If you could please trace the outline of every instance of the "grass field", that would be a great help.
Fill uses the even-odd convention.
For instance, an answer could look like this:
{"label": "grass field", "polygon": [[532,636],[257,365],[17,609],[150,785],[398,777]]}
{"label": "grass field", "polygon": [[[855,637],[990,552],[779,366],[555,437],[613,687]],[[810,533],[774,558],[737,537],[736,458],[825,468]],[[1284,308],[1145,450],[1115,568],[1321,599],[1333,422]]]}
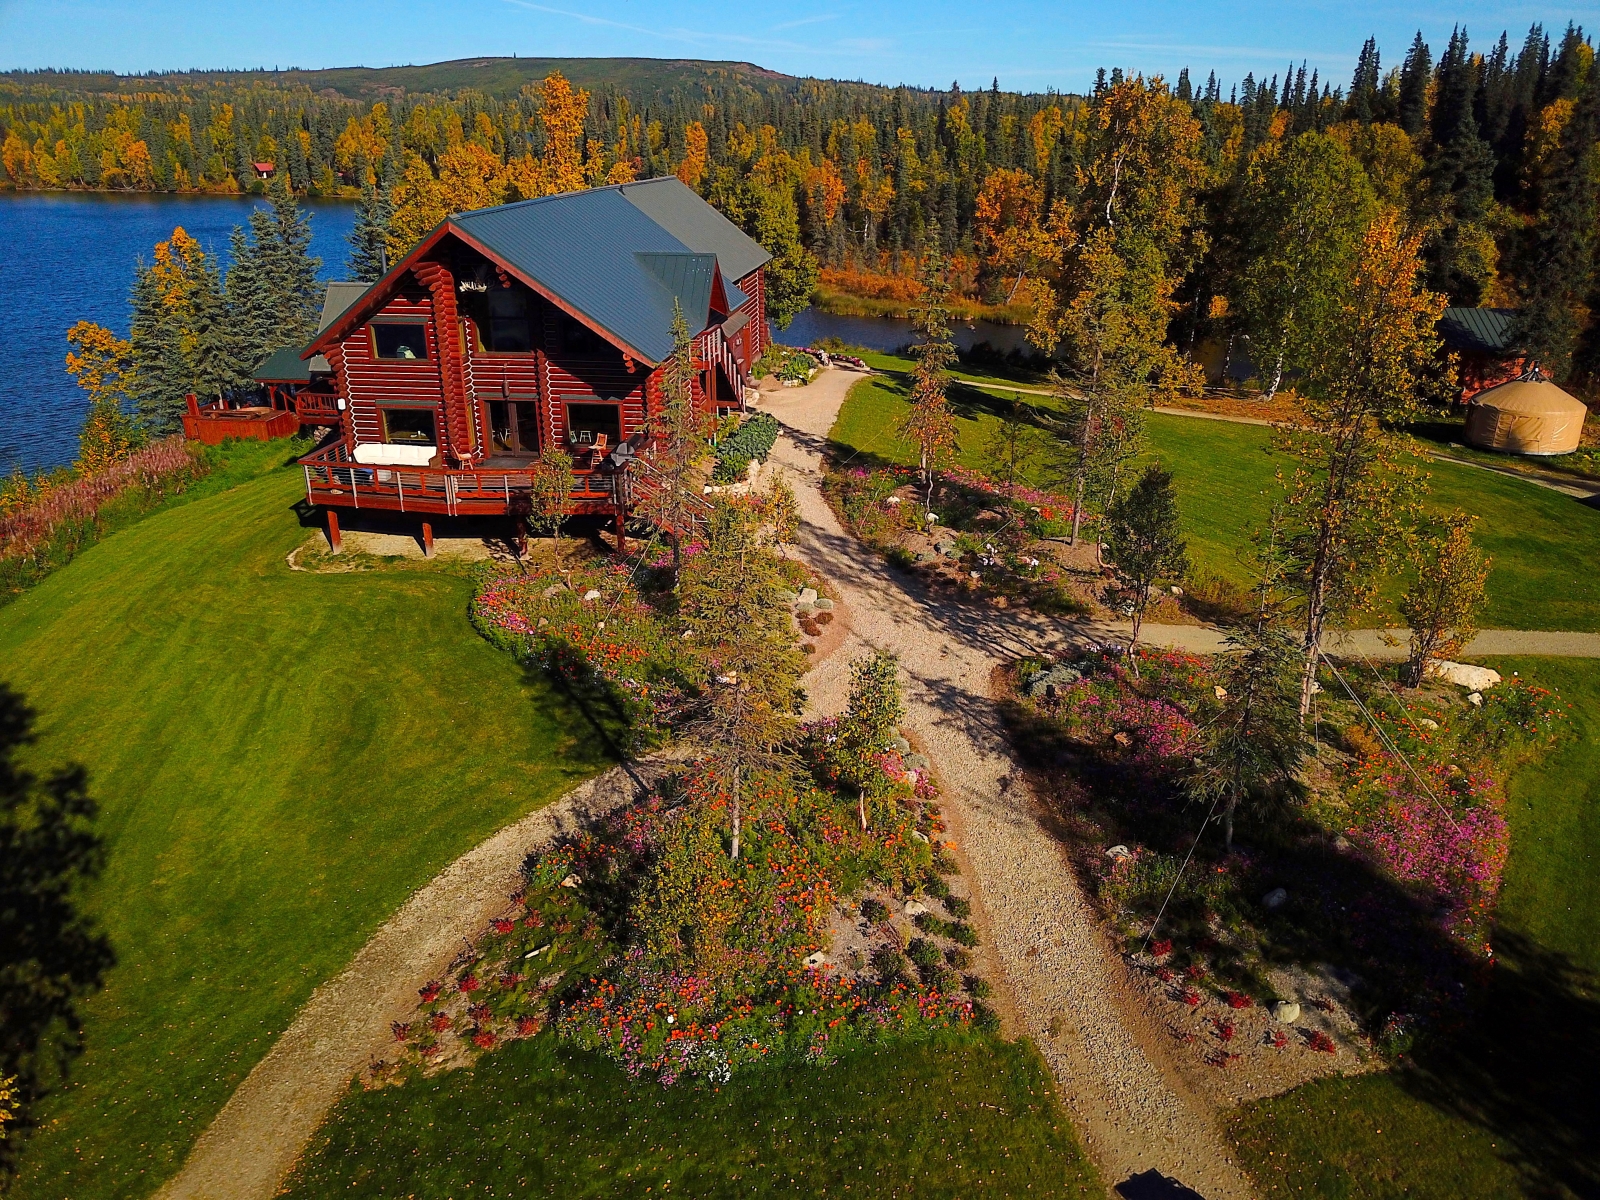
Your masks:
{"label": "grass field", "polygon": [[629,1080],[614,1064],[542,1035],[485,1057],[476,1067],[373,1092],[353,1091],[321,1132],[286,1193],[298,1200],[329,1196],[641,1196],[651,1192],[709,1197],[814,1196],[823,1195],[949,1197],[990,1196],[1088,1197],[1104,1195],[1051,1094],[1045,1065],[1027,1045],[973,1038],[858,1052],[825,1069],[745,1072],[715,1091]]}
{"label": "grass field", "polygon": [[[1486,471],[1445,463],[1432,463],[1430,506],[1439,510],[1461,509],[1481,516],[1477,539],[1494,560],[1484,626],[1501,628],[1600,630],[1600,574],[1585,568],[1600,555],[1600,510],[1556,492]],[[1159,460],[1176,478],[1191,558],[1197,571],[1247,584],[1249,575],[1245,560],[1251,534],[1264,523],[1276,490],[1275,473],[1287,463],[1272,452],[1267,428],[1152,413],[1148,419],[1148,460]],[[894,433],[907,407],[899,376],[866,379],[853,389],[832,432],[832,441],[856,462],[914,462],[915,452]],[[993,456],[987,447],[1010,398],[957,385],[951,392],[958,425],[958,459],[963,466],[993,474]],[[906,360],[872,355],[874,366],[899,370]],[[1034,483],[1048,482],[1041,465],[1030,473]],[[1375,622],[1396,619],[1393,610],[1374,614]],[[1050,398],[1024,395],[1024,402],[1048,404]]]}
{"label": "grass field", "polygon": [[198,492],[109,537],[0,611],[0,656],[5,678],[39,710],[38,763],[84,762],[101,807],[109,864],[89,899],[120,959],[104,991],[87,1005],[89,1049],[66,1089],[44,1105],[44,1127],[26,1150],[17,1196],[85,1199],[147,1195],[177,1168],[190,1144],[318,983],[340,970],[375,927],[439,869],[494,830],[559,794],[604,764],[595,737],[550,688],[480,640],[467,624],[468,579],[430,570],[322,575],[291,572],[283,559],[307,534],[292,508],[303,487],[299,472],[271,469],[285,454],[283,445],[243,449]]}
{"label": "grass field", "polygon": [[1589,660],[1491,659],[1496,668],[1556,689],[1571,707],[1575,736],[1556,753],[1524,770],[1514,782],[1507,814],[1512,830],[1512,850],[1502,893],[1494,942],[1500,960],[1485,986],[1482,1011],[1466,1027],[1421,1050],[1414,1068],[1380,1076],[1318,1083],[1241,1111],[1231,1132],[1267,1196],[1467,1198],[1600,1195],[1600,1122],[1591,1092],[1600,1060],[1595,1031],[1600,1025],[1600,665]]}

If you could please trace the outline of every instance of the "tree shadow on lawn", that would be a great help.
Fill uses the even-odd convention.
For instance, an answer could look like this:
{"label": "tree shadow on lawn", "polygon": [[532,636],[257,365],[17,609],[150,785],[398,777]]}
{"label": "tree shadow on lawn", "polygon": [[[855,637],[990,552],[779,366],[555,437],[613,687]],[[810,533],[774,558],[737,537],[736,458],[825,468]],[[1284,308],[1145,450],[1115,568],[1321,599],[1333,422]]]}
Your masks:
{"label": "tree shadow on lawn", "polygon": [[[1187,877],[1204,883],[1177,891],[1159,933],[1174,940],[1176,965],[1204,956],[1219,982],[1268,999],[1267,968],[1327,964],[1323,974],[1350,988],[1347,1006],[1376,1035],[1389,1013],[1415,1013],[1426,1021],[1412,1054],[1401,1059],[1395,1078],[1411,1095],[1494,1134],[1535,1195],[1600,1195],[1600,1124],[1592,1091],[1600,1074],[1600,1010],[1595,977],[1511,928],[1494,930],[1495,964],[1472,954],[1442,928],[1434,899],[1397,882],[1293,806],[1243,816],[1234,859],[1224,860],[1221,828],[1202,837]],[[1013,701],[1000,702],[1001,718],[1018,757],[1031,774],[1046,827],[1063,843],[1092,896],[1092,866],[1111,843],[1141,844],[1182,861],[1206,815],[1163,781],[1130,767],[1128,747],[1086,745],[1068,738],[1060,726]],[[1219,918],[1223,931],[1253,930],[1254,953],[1247,956],[1211,940],[1207,917]],[[1258,899],[1279,886],[1290,899],[1274,912],[1265,911]],[[1160,896],[1134,905],[1141,927],[1147,928]]]}

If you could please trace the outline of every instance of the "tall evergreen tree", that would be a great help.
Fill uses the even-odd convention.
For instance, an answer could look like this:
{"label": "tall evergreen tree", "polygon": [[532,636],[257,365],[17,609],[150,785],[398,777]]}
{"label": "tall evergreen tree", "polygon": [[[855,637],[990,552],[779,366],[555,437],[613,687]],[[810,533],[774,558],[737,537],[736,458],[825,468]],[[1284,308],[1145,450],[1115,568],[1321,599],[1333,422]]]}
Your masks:
{"label": "tall evergreen tree", "polygon": [[1415,138],[1422,133],[1427,115],[1427,91],[1432,78],[1432,55],[1419,29],[1402,65],[1399,83],[1399,101],[1398,122],[1407,134]]}
{"label": "tall evergreen tree", "polygon": [[387,269],[387,244],[393,208],[387,179],[365,187],[356,207],[355,224],[348,238],[351,250],[347,263],[347,274],[351,280],[370,283],[380,279]]}
{"label": "tall evergreen tree", "polygon": [[1360,54],[1343,114],[1345,119],[1367,124],[1375,118],[1374,106],[1380,84],[1380,57],[1376,39],[1370,36],[1364,44]]}
{"label": "tall evergreen tree", "polygon": [[277,347],[304,344],[315,334],[324,290],[316,279],[323,262],[310,254],[311,236],[309,219],[286,184],[276,178],[269,188],[270,210],[257,210],[250,218],[251,231],[267,298],[276,316]]}
{"label": "tall evergreen tree", "polygon": [[1539,193],[1537,222],[1527,235],[1520,252],[1517,273],[1520,307],[1512,332],[1517,344],[1556,379],[1567,379],[1581,330],[1579,304],[1588,294],[1594,274],[1597,209],[1595,174],[1600,148],[1600,71],[1590,68],[1586,86],[1565,125]]}

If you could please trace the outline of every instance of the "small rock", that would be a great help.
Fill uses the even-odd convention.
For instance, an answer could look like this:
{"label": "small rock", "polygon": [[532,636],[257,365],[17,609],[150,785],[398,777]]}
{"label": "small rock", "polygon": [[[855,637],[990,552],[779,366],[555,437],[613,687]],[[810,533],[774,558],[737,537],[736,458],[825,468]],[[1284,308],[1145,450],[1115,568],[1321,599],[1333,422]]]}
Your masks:
{"label": "small rock", "polygon": [[930,764],[929,759],[922,754],[911,753],[903,756],[903,762],[908,771],[922,771],[927,769]]}
{"label": "small rock", "polygon": [[833,611],[835,606],[834,601],[825,597],[821,597],[814,602],[813,607],[818,611]]}
{"label": "small rock", "polygon": [[1121,844],[1110,846],[1105,852],[1109,858],[1119,861],[1131,857],[1131,852],[1128,846]]}
{"label": "small rock", "polygon": [[1288,900],[1288,894],[1285,888],[1279,887],[1267,893],[1262,900],[1263,906],[1269,910],[1274,910],[1282,906]]}
{"label": "small rock", "polygon": [[1274,1020],[1281,1024],[1290,1024],[1299,1019],[1301,1012],[1300,1004],[1290,1001],[1276,1001],[1271,1006],[1271,1014]]}
{"label": "small rock", "polygon": [[822,966],[826,960],[824,952],[818,951],[808,956],[803,960],[805,966],[814,968]]}
{"label": "small rock", "polygon": [[886,747],[900,754],[907,754],[911,752],[911,745],[908,740],[903,737],[896,736],[889,739]]}
{"label": "small rock", "polygon": [[1483,698],[1480,692],[1474,691],[1467,696],[1467,700],[1475,707],[1481,707],[1483,703]]}
{"label": "small rock", "polygon": [[1350,842],[1342,834],[1335,837],[1333,844],[1335,849],[1340,852],[1347,851],[1350,847]]}
{"label": "small rock", "polygon": [[947,540],[941,540],[935,543],[935,550],[941,555],[952,558],[957,557],[957,548],[954,542]]}
{"label": "small rock", "polygon": [[928,907],[914,900],[910,900],[905,903],[904,910],[905,915],[909,917],[914,917],[926,914],[930,911]]}
{"label": "small rock", "polygon": [[559,886],[571,889],[579,887],[582,882],[581,878],[577,873],[572,873],[567,876],[561,881]]}
{"label": "small rock", "polygon": [[549,623],[548,618],[541,616],[537,623],[537,628],[545,628]]}
{"label": "small rock", "polygon": [[601,593],[597,590],[591,589],[584,594],[583,599],[586,602],[597,600],[601,598]]}
{"label": "small rock", "polygon": [[913,839],[924,844],[929,844],[930,840],[927,835],[917,830],[912,830],[911,835]]}
{"label": "small rock", "polygon": [[814,588],[806,587],[799,592],[798,600],[799,604],[814,605],[818,599],[818,593]]}
{"label": "small rock", "polygon": [[898,505],[903,503],[904,498],[899,496],[891,496],[887,498],[886,503],[890,505]]}
{"label": "small rock", "polygon": [[1430,660],[1425,666],[1425,674],[1481,693],[1500,683],[1503,679],[1499,673],[1489,668],[1445,660]]}
{"label": "small rock", "polygon": [[1125,749],[1131,747],[1133,743],[1133,736],[1127,731],[1120,731],[1113,735],[1112,739],[1115,744]]}
{"label": "small rock", "polygon": [[1182,597],[1185,593],[1182,587],[1174,585],[1170,589],[1170,593],[1175,597]]}
{"label": "small rock", "polygon": [[1217,700],[1225,700],[1229,697],[1226,689],[1220,685],[1214,685],[1214,693]]}
{"label": "small rock", "polygon": [[1416,723],[1425,728],[1432,730],[1436,730],[1440,728],[1438,722],[1428,718],[1417,718]]}

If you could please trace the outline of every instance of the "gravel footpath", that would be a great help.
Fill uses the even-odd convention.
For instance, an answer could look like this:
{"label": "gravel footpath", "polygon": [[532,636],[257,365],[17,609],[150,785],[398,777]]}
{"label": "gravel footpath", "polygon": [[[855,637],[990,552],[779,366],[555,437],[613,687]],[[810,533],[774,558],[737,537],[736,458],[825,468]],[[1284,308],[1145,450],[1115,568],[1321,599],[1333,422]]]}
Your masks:
{"label": "gravel footpath", "polygon": [[405,1019],[415,1008],[418,987],[445,972],[464,944],[505,908],[525,854],[634,799],[670,766],[671,757],[662,757],[614,769],[583,784],[558,801],[514,823],[462,856],[416,893],[369,940],[344,972],[320,986],[265,1057],[256,1065],[193,1147],[180,1173],[157,1193],[159,1200],[269,1200],[351,1079],[373,1060],[391,1053],[390,1022]]}
{"label": "gravel footpath", "polygon": [[876,648],[898,654],[906,679],[907,722],[935,756],[974,876],[972,883],[988,915],[996,950],[1024,1026],[1049,1063],[1074,1126],[1109,1187],[1153,1168],[1198,1190],[1210,1200],[1252,1196],[1205,1102],[1189,1093],[1176,1075],[1159,1064],[1151,1026],[1125,1007],[1125,993],[1115,984],[1121,970],[1069,865],[1035,815],[1028,789],[1009,756],[1006,735],[989,692],[994,667],[1022,653],[1056,650],[1113,632],[1088,623],[1065,625],[1009,610],[1003,614],[953,602],[889,570],[842,529],[820,494],[819,453],[845,394],[859,376],[836,370],[823,373],[812,385],[764,398],[760,406],[786,426],[774,455],[791,476],[802,512],[799,555],[831,580],[852,612],[852,627],[842,651],[816,667],[806,681],[813,708],[824,714],[844,707],[850,660]]}

